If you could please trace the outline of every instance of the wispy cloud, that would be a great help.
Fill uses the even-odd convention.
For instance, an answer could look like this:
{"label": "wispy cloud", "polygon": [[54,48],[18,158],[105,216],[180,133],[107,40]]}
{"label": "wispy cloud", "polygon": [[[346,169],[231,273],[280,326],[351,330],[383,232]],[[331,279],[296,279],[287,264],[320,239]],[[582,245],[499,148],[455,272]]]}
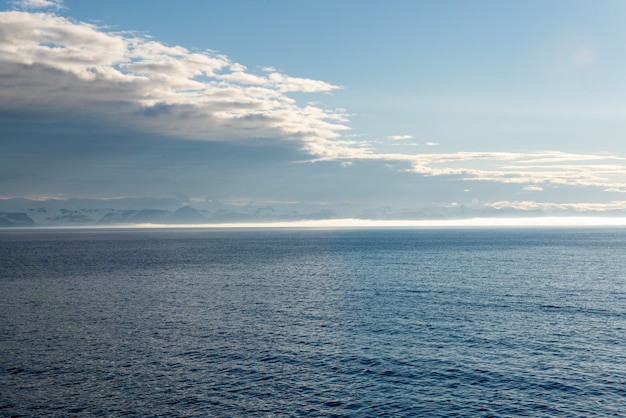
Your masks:
{"label": "wispy cloud", "polygon": [[523,191],[534,192],[539,192],[543,191],[543,188],[539,186],[530,185],[522,188]]}
{"label": "wispy cloud", "polygon": [[591,211],[596,212],[621,211],[626,210],[626,201],[614,201],[603,203],[595,203],[591,202],[583,203],[556,203],[546,202],[524,201],[497,201],[486,205],[486,206],[498,209],[510,208],[520,210],[564,211],[587,212]]}
{"label": "wispy cloud", "polygon": [[414,138],[412,135],[393,135],[387,137],[388,140],[397,141],[399,141],[410,140]]}
{"label": "wispy cloud", "polygon": [[345,147],[321,150],[319,159],[324,160],[342,159],[351,160],[379,160],[397,164],[399,169],[429,177],[442,176],[464,181],[478,181],[517,184],[538,188],[542,185],[559,185],[601,188],[606,191],[626,190],[626,158],[621,156],[600,154],[581,154],[552,151],[520,153],[510,152],[468,152],[446,153],[397,154],[375,153],[369,149]]}
{"label": "wispy cloud", "polygon": [[613,187],[622,187],[626,178],[626,167],[623,163],[626,158],[610,155],[577,154],[555,151],[522,153],[490,152],[462,152],[451,154],[424,154],[415,157],[409,170],[429,176],[439,175],[454,176],[464,180],[483,181],[532,185],[537,188],[544,184],[608,188]]}
{"label": "wispy cloud", "polygon": [[14,6],[20,9],[61,9],[63,6],[63,0],[14,0],[10,2]]}

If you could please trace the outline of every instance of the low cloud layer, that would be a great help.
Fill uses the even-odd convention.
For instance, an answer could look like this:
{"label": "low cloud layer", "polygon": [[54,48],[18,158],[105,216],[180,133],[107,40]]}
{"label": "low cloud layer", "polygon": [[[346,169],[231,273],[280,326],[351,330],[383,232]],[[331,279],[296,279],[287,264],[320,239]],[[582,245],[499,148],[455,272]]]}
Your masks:
{"label": "low cloud layer", "polygon": [[626,193],[626,166],[624,157],[602,154],[580,154],[551,151],[522,153],[510,152],[465,152],[447,153],[397,154],[375,153],[368,150],[344,148],[338,153],[328,153],[319,159],[326,160],[342,159],[351,160],[379,160],[400,165],[402,170],[429,177],[444,177],[464,181],[475,181],[519,184],[527,189],[532,186],[536,190],[540,189],[541,185],[593,187],[612,192]]}
{"label": "low cloud layer", "polygon": [[487,206],[497,209],[513,209],[525,211],[539,210],[544,211],[563,211],[586,212],[597,212],[626,211],[626,201],[613,201],[605,203],[593,203],[589,202],[581,203],[556,203],[546,202],[524,201],[499,201],[488,204]]}

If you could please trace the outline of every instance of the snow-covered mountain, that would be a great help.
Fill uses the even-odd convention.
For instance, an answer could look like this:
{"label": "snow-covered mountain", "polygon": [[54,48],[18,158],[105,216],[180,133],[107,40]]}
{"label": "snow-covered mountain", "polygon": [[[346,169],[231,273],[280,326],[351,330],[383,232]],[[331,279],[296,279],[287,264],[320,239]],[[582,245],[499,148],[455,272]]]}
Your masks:
{"label": "snow-covered mountain", "polygon": [[206,224],[248,222],[263,222],[326,218],[333,217],[334,211],[295,210],[291,209],[281,211],[267,206],[214,204],[204,209],[197,209],[174,199],[122,199],[108,200],[86,199],[67,199],[33,200],[18,198],[0,200],[0,227],[51,226],[103,226],[149,224]]}
{"label": "snow-covered mountain", "polygon": [[[173,225],[292,221],[349,218],[380,220],[427,220],[483,218],[504,218],[554,216],[580,216],[582,213],[565,210],[555,210],[547,212],[538,210],[521,210],[507,207],[500,209],[490,207],[470,208],[462,205],[407,208],[396,208],[389,206],[359,209],[350,209],[340,206],[335,207],[306,204],[296,204],[272,206],[248,204],[244,205],[219,202],[199,202],[197,207],[193,207],[187,202],[171,199],[68,199],[32,200],[21,198],[0,200],[0,227],[61,226],[105,226],[151,224],[169,224]],[[624,212],[618,211],[608,212],[585,212],[590,216],[626,216]]]}

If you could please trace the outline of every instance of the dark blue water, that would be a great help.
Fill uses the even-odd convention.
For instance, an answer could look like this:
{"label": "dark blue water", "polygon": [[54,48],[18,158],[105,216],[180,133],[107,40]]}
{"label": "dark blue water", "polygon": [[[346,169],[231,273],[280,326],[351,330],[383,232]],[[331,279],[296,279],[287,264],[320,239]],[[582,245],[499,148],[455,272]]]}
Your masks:
{"label": "dark blue water", "polygon": [[623,416],[626,409],[626,229],[468,230],[261,230],[5,231],[0,233],[0,416],[79,416],[92,415],[133,416],[533,416]]}

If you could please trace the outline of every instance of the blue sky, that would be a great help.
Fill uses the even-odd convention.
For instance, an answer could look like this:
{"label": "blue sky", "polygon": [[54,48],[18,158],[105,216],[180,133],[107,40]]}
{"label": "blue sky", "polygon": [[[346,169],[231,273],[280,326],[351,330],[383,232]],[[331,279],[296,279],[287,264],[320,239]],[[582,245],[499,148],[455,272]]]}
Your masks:
{"label": "blue sky", "polygon": [[626,3],[619,1],[428,1],[155,1],[75,1],[27,0],[0,2],[0,118],[4,127],[0,135],[0,197],[62,198],[172,197],[197,205],[212,201],[287,208],[305,205],[353,216],[384,207],[401,214],[427,207],[459,207],[576,212],[626,210]]}

